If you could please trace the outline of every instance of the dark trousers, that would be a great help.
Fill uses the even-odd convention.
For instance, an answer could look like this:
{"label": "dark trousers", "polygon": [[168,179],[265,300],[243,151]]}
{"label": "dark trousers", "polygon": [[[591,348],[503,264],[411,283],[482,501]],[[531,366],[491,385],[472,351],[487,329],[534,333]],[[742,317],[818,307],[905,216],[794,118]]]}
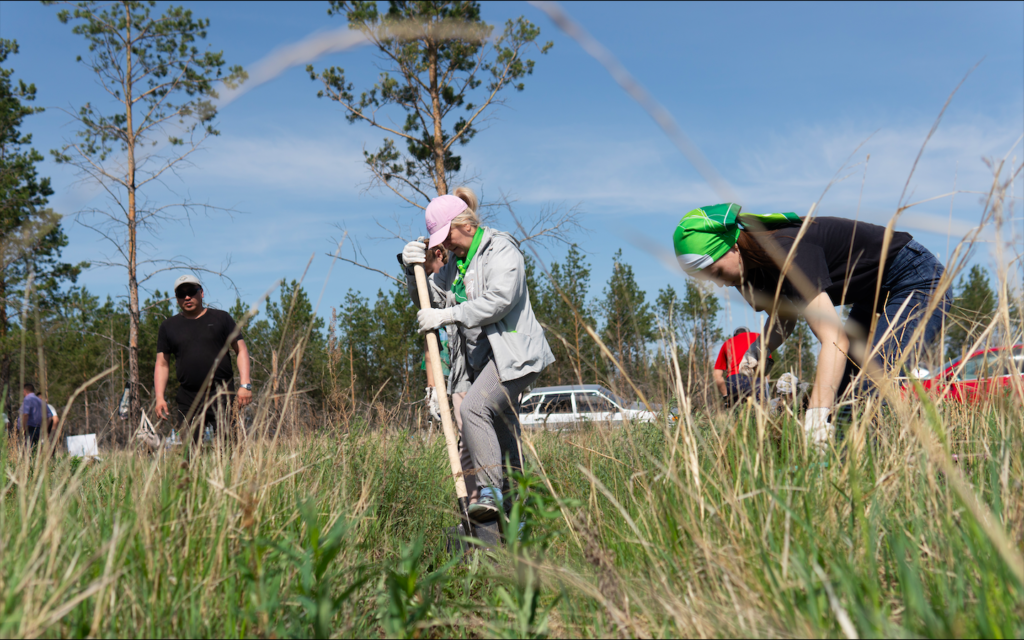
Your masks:
{"label": "dark trousers", "polygon": [[[853,305],[846,326],[852,344],[858,341],[864,344],[874,313],[879,313],[870,349],[879,348],[873,360],[886,371],[892,372],[896,361],[910,349],[910,354],[905,362],[911,366],[916,363],[920,350],[934,342],[940,334],[943,321],[952,303],[952,294],[947,291],[935,310],[926,317],[925,313],[929,302],[935,293],[944,270],[943,266],[934,255],[913,239],[895,257],[882,284],[880,299],[877,306],[859,303]],[[840,396],[848,389],[861,367],[848,358],[839,391]],[[910,344],[911,338],[922,321],[926,325],[921,339],[914,345]],[[871,381],[864,381],[856,391],[870,394],[873,390]]]}
{"label": "dark trousers", "polygon": [[24,435],[26,443],[31,447],[37,446],[41,438],[42,430],[42,425],[28,425]]}
{"label": "dark trousers", "polygon": [[749,376],[737,373],[729,376],[725,379],[727,403],[731,406],[751,395],[754,395],[755,399],[762,400],[768,397],[767,383],[762,380],[757,382]]}
{"label": "dark trousers", "polygon": [[[178,422],[181,426],[181,438],[183,442],[191,433],[193,443],[199,444],[207,426],[216,435],[222,426],[222,433],[230,434],[230,428],[233,418],[233,395],[225,395],[223,392],[205,403],[202,399],[196,400],[191,422],[187,422],[186,419],[193,403],[187,399],[179,398],[177,406]],[[203,406],[207,406],[205,412]]]}

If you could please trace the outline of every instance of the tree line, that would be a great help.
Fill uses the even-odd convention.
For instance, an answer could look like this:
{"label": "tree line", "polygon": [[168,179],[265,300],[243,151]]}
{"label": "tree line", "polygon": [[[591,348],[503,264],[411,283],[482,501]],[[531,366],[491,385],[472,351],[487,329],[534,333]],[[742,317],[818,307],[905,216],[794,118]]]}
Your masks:
{"label": "tree line", "polygon": [[[240,299],[228,310],[238,322],[247,322],[243,332],[252,358],[252,378],[262,402],[278,403],[285,392],[302,398],[289,422],[312,427],[354,419],[388,418],[405,422],[420,415],[424,383],[422,339],[416,332],[416,309],[402,284],[393,284],[368,297],[352,289],[323,316],[316,314],[309,296],[298,281],[286,282],[250,320],[247,306]],[[545,328],[557,361],[545,370],[535,386],[588,383],[602,384],[629,394],[626,375],[648,395],[659,397],[673,353],[696,407],[715,402],[710,369],[721,345],[734,328],[722,325],[721,301],[707,284],[691,279],[681,280],[681,292],[669,285],[651,296],[637,284],[632,267],[616,252],[610,277],[599,291],[593,291],[589,258],[575,245],[543,271],[532,258],[527,258],[527,281],[537,316]],[[58,407],[83,383],[113,365],[120,370],[89,388],[76,404],[71,427],[76,432],[103,431],[121,441],[134,429],[117,418],[117,402],[127,381],[128,301],[102,300],[72,282],[33,297],[31,314],[9,314],[0,353],[5,362],[24,362],[25,379],[36,383]],[[970,347],[993,318],[995,295],[984,269],[976,266],[958,281],[953,312],[947,325],[946,356],[951,357]],[[151,408],[157,333],[161,322],[178,312],[172,299],[159,290],[140,304],[139,344],[141,405]],[[773,375],[790,370],[805,381],[813,381],[817,342],[803,323],[781,349]],[[16,377],[8,372],[2,382],[7,389],[8,413],[16,409]],[[172,398],[177,384],[172,375],[167,392]],[[613,357],[602,354],[598,339]],[[20,286],[8,278],[8,287]]]}
{"label": "tree line", "polygon": [[[284,284],[251,319],[247,316],[248,306],[238,299],[228,311],[239,322],[246,322],[243,332],[251,357],[253,382],[263,401],[273,403],[285,393],[299,394],[302,424],[364,416],[385,406],[404,420],[419,410],[425,384],[423,338],[416,333],[416,309],[403,285],[394,284],[369,297],[351,289],[326,318],[316,314],[306,290],[295,280]],[[706,372],[723,335],[718,316],[721,308],[718,298],[695,281],[686,281],[682,297],[670,286],[660,291],[654,304],[636,282],[632,268],[616,253],[613,272],[599,296],[590,295],[590,265],[586,256],[574,244],[563,259],[550,265],[548,274],[539,273],[535,262],[527,257],[528,284],[538,318],[545,326],[557,362],[544,371],[536,385],[598,383],[623,388],[626,374],[649,390],[657,386],[669,343],[674,341],[682,371]],[[81,384],[110,367],[119,369],[83,393],[74,412],[74,431],[107,430],[123,440],[131,429],[117,418],[117,402],[128,380],[127,368],[130,307],[126,300],[99,299],[82,286],[70,283],[54,295],[35,294],[26,324],[9,320],[1,354],[7,361],[24,359],[26,380],[35,382],[54,405],[62,405]],[[157,334],[160,324],[178,311],[168,294],[158,290],[141,302],[138,333],[141,407],[151,414]],[[17,410],[16,380],[9,376],[1,382],[8,388],[7,411]],[[594,330],[616,360],[605,358],[587,329]],[[177,384],[172,375],[167,392],[172,398]],[[701,376],[696,385],[710,385],[710,375]],[[38,378],[44,369],[48,373],[45,384]]]}

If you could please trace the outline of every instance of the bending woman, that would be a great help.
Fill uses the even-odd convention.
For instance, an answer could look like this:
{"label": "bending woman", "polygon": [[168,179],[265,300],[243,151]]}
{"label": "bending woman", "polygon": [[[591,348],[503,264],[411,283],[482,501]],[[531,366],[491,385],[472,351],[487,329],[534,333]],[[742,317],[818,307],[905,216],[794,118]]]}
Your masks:
{"label": "bending woman", "polygon": [[[464,361],[470,385],[460,408],[463,440],[477,474],[477,482],[481,487],[479,500],[470,506],[470,515],[480,521],[495,518],[501,509],[503,493],[508,491],[508,481],[502,470],[507,459],[512,469],[521,469],[519,410],[519,395],[535,381],[542,369],[555,361],[543,331],[532,310],[526,282],[524,258],[515,239],[507,233],[482,227],[478,216],[476,196],[468,188],[458,188],[454,194],[434,198],[426,209],[427,244],[419,240],[408,243],[402,253],[409,292],[415,302],[419,298],[411,266],[425,261],[426,249],[441,245],[456,256],[431,277],[431,309],[421,309],[417,315],[420,334],[448,325],[456,325],[461,353],[450,357]],[[438,292],[450,292],[454,305],[448,306],[448,296]]]}
{"label": "bending woman", "polygon": [[[744,356],[741,370],[754,371],[762,358],[762,350],[773,351],[789,336],[798,317],[803,316],[822,345],[812,392],[803,427],[810,443],[823,449],[835,432],[829,414],[838,397],[843,396],[861,365],[875,381],[910,349],[911,363],[917,351],[936,340],[952,300],[948,290],[931,315],[925,315],[930,300],[936,293],[944,268],[937,258],[906,232],[894,232],[883,255],[885,227],[838,217],[813,218],[807,225],[796,213],[741,214],[739,204],[720,204],[690,211],[680,220],[673,237],[676,255],[683,269],[693,277],[736,288],[756,311],[768,311],[771,333],[752,343]],[[843,328],[834,307],[842,305],[853,305],[847,323]],[[865,343],[873,316],[878,314],[870,350]],[[912,345],[913,335],[921,322],[926,323],[920,340]],[[864,364],[865,354],[876,350],[877,355]]]}

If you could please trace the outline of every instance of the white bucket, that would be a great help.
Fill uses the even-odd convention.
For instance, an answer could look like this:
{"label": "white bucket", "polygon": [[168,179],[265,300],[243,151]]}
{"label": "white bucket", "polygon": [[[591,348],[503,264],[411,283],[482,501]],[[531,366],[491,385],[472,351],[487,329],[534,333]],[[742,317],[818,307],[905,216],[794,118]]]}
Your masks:
{"label": "white bucket", "polygon": [[96,434],[85,434],[87,435],[67,436],[67,444],[69,455],[76,457],[93,457],[98,456],[98,450]]}

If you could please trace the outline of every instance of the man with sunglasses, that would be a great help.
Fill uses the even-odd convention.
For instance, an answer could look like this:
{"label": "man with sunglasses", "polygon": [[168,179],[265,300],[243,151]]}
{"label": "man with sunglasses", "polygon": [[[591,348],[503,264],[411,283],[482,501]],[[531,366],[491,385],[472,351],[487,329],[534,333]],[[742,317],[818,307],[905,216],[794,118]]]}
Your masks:
{"label": "man with sunglasses", "polygon": [[[191,425],[182,425],[192,432],[193,442],[198,443],[206,425],[216,430],[218,420],[231,420],[231,396],[235,394],[233,372],[230,358],[225,351],[223,357],[218,358],[227,343],[236,354],[241,384],[237,394],[239,405],[244,406],[251,402],[250,359],[241,332],[236,332],[236,324],[231,315],[221,310],[204,307],[203,302],[204,295],[201,283],[193,274],[180,276],[174,283],[175,294],[181,313],[165,320],[159,328],[154,379],[157,417],[166,419],[170,413],[164,396],[169,375],[169,356],[175,356],[175,369],[179,383],[176,419],[183,423],[192,411]],[[203,386],[211,370],[215,371],[211,383],[204,391]]]}

